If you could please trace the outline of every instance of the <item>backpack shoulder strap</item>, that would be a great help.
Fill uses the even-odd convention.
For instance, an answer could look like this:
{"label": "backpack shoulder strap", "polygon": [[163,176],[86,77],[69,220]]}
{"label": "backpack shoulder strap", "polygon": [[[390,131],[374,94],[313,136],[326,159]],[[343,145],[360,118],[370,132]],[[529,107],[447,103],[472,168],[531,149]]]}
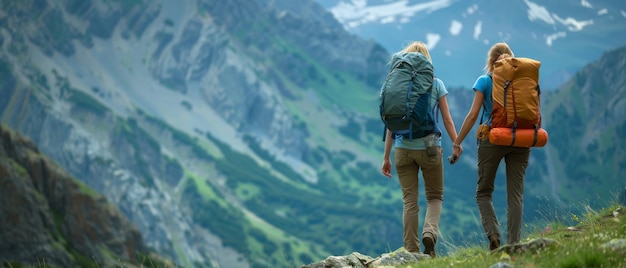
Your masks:
{"label": "backpack shoulder strap", "polygon": [[[431,92],[431,94],[436,93],[438,93],[440,89],[439,84],[440,79],[439,79],[435,76],[433,80],[433,85],[430,90]],[[435,122],[438,123],[439,121],[439,114],[438,112],[440,108],[439,106],[438,99],[437,100],[433,106],[432,112],[435,117]],[[429,101],[432,101],[432,95],[430,99]],[[436,87],[436,90],[432,90],[435,89]]]}

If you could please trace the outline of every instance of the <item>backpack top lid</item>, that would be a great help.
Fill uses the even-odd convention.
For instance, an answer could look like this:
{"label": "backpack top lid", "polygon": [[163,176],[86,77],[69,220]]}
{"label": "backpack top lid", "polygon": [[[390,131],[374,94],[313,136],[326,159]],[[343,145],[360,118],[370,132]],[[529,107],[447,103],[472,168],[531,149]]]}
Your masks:
{"label": "backpack top lid", "polygon": [[430,60],[423,54],[419,52],[398,52],[393,55],[390,64],[390,69],[386,79],[381,88],[381,94],[385,94],[385,91],[406,91],[407,89],[406,85],[410,82],[414,83],[413,90],[417,93],[424,93],[432,88],[434,80],[434,68]]}
{"label": "backpack top lid", "polygon": [[418,52],[399,52],[392,55],[391,68],[386,79],[381,88],[380,105],[383,122],[386,117],[393,115],[398,116],[409,116],[410,112],[415,106],[422,94],[431,92],[434,82],[433,66],[426,56]]}
{"label": "backpack top lid", "polygon": [[524,77],[529,78],[538,83],[539,81],[539,69],[541,65],[541,62],[534,59],[529,58],[517,57],[508,57],[495,62],[493,75],[505,80],[511,81],[520,78]]}
{"label": "backpack top lid", "polygon": [[401,62],[405,62],[409,64],[415,70],[420,70],[424,69],[429,70],[433,73],[433,66],[431,61],[423,54],[419,52],[398,52],[393,54],[390,63],[390,71],[397,67]]}

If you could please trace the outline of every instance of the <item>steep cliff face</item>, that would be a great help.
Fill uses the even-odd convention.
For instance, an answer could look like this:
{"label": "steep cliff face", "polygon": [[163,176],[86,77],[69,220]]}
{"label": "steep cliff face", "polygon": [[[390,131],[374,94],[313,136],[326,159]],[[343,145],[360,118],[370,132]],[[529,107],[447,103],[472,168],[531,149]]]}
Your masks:
{"label": "steep cliff face", "polygon": [[[166,188],[175,187],[183,178],[183,169],[179,162],[163,154],[161,145],[133,120],[128,120],[115,116],[112,111],[103,106],[88,106],[92,99],[69,87],[65,88],[68,98],[74,100],[67,103],[57,103],[59,111],[52,110],[53,103],[48,103],[42,92],[31,91],[15,82],[16,88],[4,88],[2,92],[9,92],[10,101],[4,113],[4,122],[14,126],[37,142],[44,152],[88,185],[104,195],[121,209],[127,217],[139,227],[149,245],[165,256],[169,256],[183,264],[176,251],[176,247],[185,250],[184,256],[189,256],[189,261],[196,261],[201,263],[212,262],[209,251],[201,247],[215,245],[219,249],[219,239],[208,240],[202,236],[194,238],[192,221],[186,217],[184,209],[175,202],[167,202],[174,198]],[[235,260],[225,257],[228,263]]]}
{"label": "steep cliff face", "polygon": [[[331,220],[308,212],[317,206],[305,200],[326,200],[321,211],[340,205],[334,214],[341,215],[351,207],[341,205],[355,201],[344,196],[324,197],[314,184],[324,178],[323,189],[340,189],[329,180],[343,175],[323,175],[313,165],[323,165],[332,171],[329,160],[337,156],[348,164],[357,154],[349,153],[336,156],[312,140],[329,140],[338,144],[336,150],[350,150],[363,144],[338,140],[337,126],[346,123],[342,117],[324,121],[333,112],[317,108],[320,103],[346,113],[360,122],[369,116],[353,111],[366,102],[355,102],[353,107],[339,107],[336,92],[355,92],[371,105],[377,90],[373,86],[383,73],[387,53],[374,43],[343,34],[341,28],[292,12],[278,12],[261,1],[42,1],[2,1],[0,15],[1,66],[0,99],[1,121],[27,136],[69,173],[100,193],[117,206],[141,231],[147,245],[182,265],[240,267],[305,263],[328,252],[350,250],[346,239],[314,236]],[[376,233],[367,231],[358,244],[368,247]],[[390,217],[385,214],[378,222],[380,232],[396,236],[383,228]],[[349,237],[352,225],[341,225],[335,231]],[[370,216],[364,213],[351,221],[357,223]],[[314,155],[319,163],[306,162]],[[311,118],[323,124],[311,124]]]}
{"label": "steep cliff face", "polygon": [[103,196],[74,179],[55,163],[40,152],[34,143],[2,125],[0,129],[0,183],[4,192],[0,197],[0,213],[4,216],[0,217],[0,258],[3,262],[39,265],[43,263],[61,267],[69,267],[77,265],[87,265],[91,262],[106,267],[124,263],[140,263],[140,253],[147,254],[147,248],[138,229],[113,205]]}

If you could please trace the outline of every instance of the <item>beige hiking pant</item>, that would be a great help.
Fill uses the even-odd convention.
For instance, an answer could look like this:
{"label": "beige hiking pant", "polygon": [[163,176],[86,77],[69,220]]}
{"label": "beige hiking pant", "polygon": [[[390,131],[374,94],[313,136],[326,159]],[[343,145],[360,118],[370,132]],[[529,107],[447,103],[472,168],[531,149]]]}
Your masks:
{"label": "beige hiking pant", "polygon": [[492,196],[494,189],[494,183],[498,167],[502,159],[505,159],[506,169],[507,205],[507,221],[508,241],[509,245],[520,241],[520,237],[522,222],[524,185],[525,171],[528,164],[530,152],[530,148],[524,148],[494,145],[490,143],[488,139],[480,140],[478,151],[478,178],[476,192],[476,200],[480,214],[483,227],[487,237],[494,235],[500,236],[499,224],[493,207]]}
{"label": "beige hiking pant", "polygon": [[424,182],[427,205],[425,220],[423,228],[422,237],[427,236],[431,237],[435,243],[437,240],[438,228],[443,199],[443,173],[442,150],[440,147],[437,156],[428,157],[426,150],[412,150],[401,148],[395,148],[394,155],[394,159],[396,170],[403,195],[403,208],[404,246],[407,251],[412,252],[420,252],[420,244],[418,234],[419,213],[418,198],[418,189],[419,180],[418,173],[421,168]]}

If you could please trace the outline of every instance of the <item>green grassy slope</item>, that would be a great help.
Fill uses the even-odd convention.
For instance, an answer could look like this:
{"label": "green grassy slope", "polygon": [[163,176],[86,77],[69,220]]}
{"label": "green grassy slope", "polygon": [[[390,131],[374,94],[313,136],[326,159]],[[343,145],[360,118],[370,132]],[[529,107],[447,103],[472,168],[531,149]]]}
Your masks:
{"label": "green grassy slope", "polygon": [[448,255],[403,267],[490,267],[499,262],[510,264],[514,267],[626,267],[625,257],[626,253],[626,207],[616,204],[612,206],[594,210],[587,207],[587,213],[582,215],[570,214],[570,221],[547,222],[543,225],[536,225],[533,232],[527,236],[522,243],[538,238],[554,239],[556,243],[546,248],[535,251],[530,250],[522,253],[510,253],[498,252],[490,253],[485,246],[460,246]]}

